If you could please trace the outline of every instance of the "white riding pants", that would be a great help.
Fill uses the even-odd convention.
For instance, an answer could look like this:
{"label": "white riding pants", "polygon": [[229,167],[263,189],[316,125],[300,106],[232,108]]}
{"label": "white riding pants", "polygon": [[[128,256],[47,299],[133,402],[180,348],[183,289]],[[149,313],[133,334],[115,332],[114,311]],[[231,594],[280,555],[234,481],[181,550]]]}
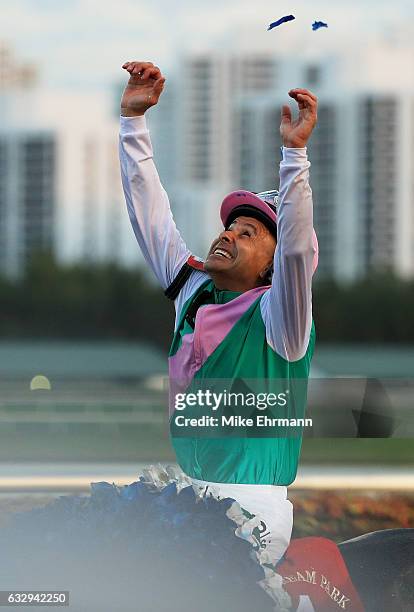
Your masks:
{"label": "white riding pants", "polygon": [[[209,494],[209,488],[211,494],[218,499],[231,498],[238,502],[241,508],[255,516],[250,520],[246,520],[246,517],[233,517],[231,512],[227,514],[240,525],[235,531],[237,536],[247,539],[256,545],[259,559],[261,563],[276,564],[284,554],[290,542],[293,523],[293,505],[287,498],[287,487],[274,485],[259,485],[216,483],[191,479],[195,492],[200,495]],[[250,539],[253,529],[255,534],[254,542]]]}

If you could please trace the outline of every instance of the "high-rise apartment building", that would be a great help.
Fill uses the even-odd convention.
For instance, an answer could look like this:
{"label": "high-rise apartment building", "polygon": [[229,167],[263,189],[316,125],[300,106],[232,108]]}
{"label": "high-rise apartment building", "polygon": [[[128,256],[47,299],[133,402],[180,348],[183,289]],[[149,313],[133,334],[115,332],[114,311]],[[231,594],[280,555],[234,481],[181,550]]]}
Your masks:
{"label": "high-rise apartment building", "polygon": [[254,55],[247,57],[212,55],[200,55],[186,59],[181,72],[185,77],[185,86],[181,89],[184,93],[182,102],[177,110],[180,133],[180,158],[182,162],[181,171],[178,175],[179,180],[194,182],[204,184],[229,185],[233,183],[242,135],[240,128],[241,117],[237,111],[239,102],[244,96],[262,94],[276,88],[277,66],[272,58],[264,55]]}
{"label": "high-rise apartment building", "polygon": [[39,251],[50,251],[61,263],[113,261],[127,266],[139,263],[142,259],[131,230],[121,186],[118,153],[118,121],[112,117],[101,95],[48,92],[36,89],[28,90],[9,89],[0,92],[0,106],[2,110],[2,120],[0,127],[0,271],[13,278],[22,273],[32,255]]}
{"label": "high-rise apartment building", "polygon": [[131,229],[121,185],[118,154],[118,135],[119,123],[111,111],[111,96],[67,91],[49,91],[39,87],[36,69],[33,65],[17,60],[12,49],[0,44],[0,272],[14,278],[22,273],[33,254],[39,251],[50,251],[61,263],[111,261],[128,266],[140,263],[142,258]]}
{"label": "high-rise apartment building", "polygon": [[[300,59],[263,52],[244,54],[205,53],[188,56],[179,62],[181,73],[171,77],[157,107],[148,113],[156,165],[169,196],[177,224],[192,251],[203,257],[220,228],[219,206],[223,196],[237,187],[257,191],[278,187],[279,145],[280,106],[289,100],[287,91],[299,85],[312,89],[319,97],[319,120],[309,145],[312,187],[314,195],[314,224],[321,244],[318,276],[350,280],[374,270],[387,269],[408,277],[414,274],[414,88],[407,75],[414,74],[414,54],[386,47],[365,50],[354,71],[356,57]],[[39,91],[34,85],[36,72],[31,67],[18,64],[8,49],[0,51],[0,269],[12,275],[20,273],[34,250],[53,249],[60,261],[115,261],[128,266],[142,261],[127,215],[120,180],[117,146],[118,116],[114,116],[110,96]],[[405,70],[391,72],[397,64]]]}
{"label": "high-rise apartment building", "polygon": [[[1,115],[0,132],[0,270],[14,276],[25,264],[34,248],[50,249],[53,241],[55,194],[54,135],[46,131],[39,132],[15,130],[9,122],[9,110],[13,107],[13,116],[18,114],[18,99],[22,92],[32,91],[37,82],[37,71],[33,65],[18,60],[14,55],[13,50],[6,45],[0,43],[0,111]],[[26,114],[21,114],[21,122],[24,123],[29,109]]]}
{"label": "high-rise apartment building", "polygon": [[[338,177],[337,120],[338,110],[333,103],[326,102],[319,105],[319,123],[312,136],[312,141],[309,147],[309,156],[312,164],[311,181],[314,197],[314,224],[318,234],[320,245],[320,261],[318,271],[319,276],[334,275],[336,270],[337,228]],[[247,98],[239,108],[241,139],[242,143],[238,152],[238,183],[241,187],[254,192],[278,187],[279,164],[281,157],[280,147],[281,141],[279,132],[280,120],[280,106],[287,101],[271,94],[263,97]]]}
{"label": "high-rise apartment building", "polygon": [[75,132],[57,128],[6,132],[0,128],[0,270],[10,276],[18,276],[25,268],[31,256],[38,251],[53,252],[59,261],[66,263],[77,261],[102,263],[108,260],[130,266],[140,261],[140,255],[130,227],[120,181],[117,141],[117,124],[110,127],[88,130],[81,126]]}
{"label": "high-rise apartment building", "polygon": [[48,251],[52,250],[53,246],[56,198],[56,142],[53,134],[48,132],[9,134],[0,131],[0,267],[2,272],[15,277],[24,268],[32,253],[37,250]]}
{"label": "high-rise apartment building", "polygon": [[308,148],[309,158],[311,162],[311,184],[314,202],[314,226],[317,232],[320,251],[320,257],[318,269],[319,276],[337,276],[341,259],[338,255],[338,234],[339,230],[338,209],[341,201],[338,182],[340,172],[339,163],[340,155],[339,146],[339,109],[335,103],[321,100],[318,110],[318,124],[313,133]]}
{"label": "high-rise apartment building", "polygon": [[[277,187],[281,140],[279,132],[281,104],[288,100],[287,93],[294,83],[301,82],[310,87],[319,86],[332,74],[332,62],[322,66],[314,62],[302,65],[297,62],[284,61],[269,54],[262,53],[246,56],[200,55],[187,58],[182,71],[185,79],[179,89],[182,93],[181,108],[177,109],[180,140],[178,144],[179,173],[176,177],[182,188],[174,191],[174,202],[178,217],[184,219],[183,234],[194,232],[194,225],[196,217],[211,239],[215,227],[205,222],[204,206],[213,206],[217,216],[221,197],[230,190],[238,188],[260,191]],[[313,137],[311,147],[312,167],[312,183],[315,193],[315,223],[321,243],[320,275],[334,275],[336,271],[336,234],[337,226],[336,211],[338,188],[338,114],[334,103],[328,102],[320,105],[320,124]],[[178,212],[181,206],[188,208],[189,197],[184,197],[185,185],[191,185],[192,194],[196,190],[217,194],[217,202],[203,200],[203,196],[192,202],[193,210],[191,218]]]}
{"label": "high-rise apartment building", "polygon": [[395,271],[404,276],[414,276],[414,199],[413,182],[414,144],[414,97],[403,92],[387,92],[362,95],[356,101],[358,111],[358,136],[357,149],[359,154],[357,158],[358,170],[357,176],[358,206],[359,215],[357,225],[359,252],[358,258],[365,270],[382,269]]}
{"label": "high-rise apartment building", "polygon": [[[318,123],[308,147],[311,164],[311,184],[314,196],[314,223],[320,242],[320,261],[318,277],[332,277],[342,280],[351,280],[375,270],[390,270],[402,276],[414,276],[414,183],[412,168],[414,160],[414,85],[389,71],[395,62],[408,68],[407,52],[386,47],[368,53],[361,59],[358,74],[350,68],[351,57],[305,60],[251,54],[247,56],[201,55],[187,58],[183,72],[185,79],[179,88],[181,94],[180,107],[177,111],[178,130],[176,182],[181,190],[173,190],[173,201],[184,235],[193,233],[198,218],[202,231],[196,231],[200,244],[208,243],[215,231],[202,208],[213,206],[217,215],[221,197],[231,189],[242,188],[257,191],[274,187],[278,182],[280,106],[288,100],[287,93],[290,88],[300,85],[312,89],[319,97]],[[180,212],[181,206],[188,210],[191,202],[191,215]],[[389,69],[386,74],[377,69],[379,65]],[[209,237],[203,241],[203,233]]]}
{"label": "high-rise apartment building", "polygon": [[244,186],[240,178],[240,147],[248,146],[241,128],[243,120],[238,107],[244,97],[268,92],[275,88],[277,76],[277,66],[273,59],[264,54],[257,54],[250,57],[228,56],[217,54],[198,54],[183,59],[181,72],[176,79],[176,90],[181,94],[176,96],[175,108],[177,143],[175,154],[175,172],[168,189],[177,223],[188,244],[197,254],[204,255],[209,244],[220,228],[219,207],[222,198],[228,191]]}

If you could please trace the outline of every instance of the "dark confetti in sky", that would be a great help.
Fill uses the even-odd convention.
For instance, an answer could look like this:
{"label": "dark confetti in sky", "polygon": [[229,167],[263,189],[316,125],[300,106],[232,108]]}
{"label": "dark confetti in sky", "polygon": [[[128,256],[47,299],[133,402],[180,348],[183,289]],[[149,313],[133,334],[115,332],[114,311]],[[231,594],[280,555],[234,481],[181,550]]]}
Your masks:
{"label": "dark confetti in sky", "polygon": [[315,31],[319,29],[320,28],[327,28],[328,26],[328,24],[321,21],[315,21],[312,25],[312,30]]}
{"label": "dark confetti in sky", "polygon": [[276,21],[271,23],[268,28],[268,30],[270,30],[286,22],[288,22],[293,20],[296,18],[292,15],[288,15],[281,18]]}

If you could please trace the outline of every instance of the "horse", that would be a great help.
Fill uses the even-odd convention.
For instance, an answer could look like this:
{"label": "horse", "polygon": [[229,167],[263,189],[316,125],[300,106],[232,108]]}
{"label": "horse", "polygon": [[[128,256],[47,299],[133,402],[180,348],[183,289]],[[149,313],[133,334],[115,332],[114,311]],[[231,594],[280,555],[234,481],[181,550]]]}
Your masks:
{"label": "horse", "polygon": [[376,531],[342,542],[338,546],[344,560],[353,583],[367,612],[414,612],[414,528],[401,528]]}

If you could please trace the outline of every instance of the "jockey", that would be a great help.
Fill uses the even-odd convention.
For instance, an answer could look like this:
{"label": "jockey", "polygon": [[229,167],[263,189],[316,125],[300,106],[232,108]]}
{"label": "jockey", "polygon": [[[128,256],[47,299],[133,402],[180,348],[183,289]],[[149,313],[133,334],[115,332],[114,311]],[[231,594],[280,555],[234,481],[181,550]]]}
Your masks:
{"label": "jockey", "polygon": [[[170,391],[174,399],[176,393],[226,379],[226,385],[242,381],[286,381],[289,389],[295,380],[307,381],[316,336],[312,319],[311,285],[318,258],[318,248],[313,226],[313,208],[306,145],[317,120],[317,98],[306,89],[292,89],[289,94],[298,104],[299,116],[294,120],[288,105],[283,105],[280,130],[283,142],[283,158],[280,164],[280,188],[276,212],[275,193],[254,194],[243,190],[234,191],[225,197],[221,206],[222,231],[213,242],[204,263],[193,257],[177,230],[170,209],[168,197],[160,182],[153,160],[153,153],[145,117],[147,109],[157,104],[166,81],[158,67],[146,62],[126,62],[123,66],[130,76],[121,101],[120,154],[122,181],[130,220],[142,253],[168,296],[174,300],[176,313],[175,330],[169,357]],[[287,486],[295,480],[301,444],[301,430],[297,436],[255,435],[240,427],[236,435],[195,436],[188,427],[184,435],[179,429],[175,404],[172,400],[170,419],[172,439],[178,463],[199,493],[214,491],[216,496],[234,498],[251,521],[250,537],[256,538],[260,561],[273,565],[282,557],[290,541],[293,519],[292,504],[287,498]],[[295,416],[304,416],[307,393],[299,394],[293,404]],[[201,406],[197,405],[190,414],[195,414]],[[246,529],[245,519],[239,523]]]}

